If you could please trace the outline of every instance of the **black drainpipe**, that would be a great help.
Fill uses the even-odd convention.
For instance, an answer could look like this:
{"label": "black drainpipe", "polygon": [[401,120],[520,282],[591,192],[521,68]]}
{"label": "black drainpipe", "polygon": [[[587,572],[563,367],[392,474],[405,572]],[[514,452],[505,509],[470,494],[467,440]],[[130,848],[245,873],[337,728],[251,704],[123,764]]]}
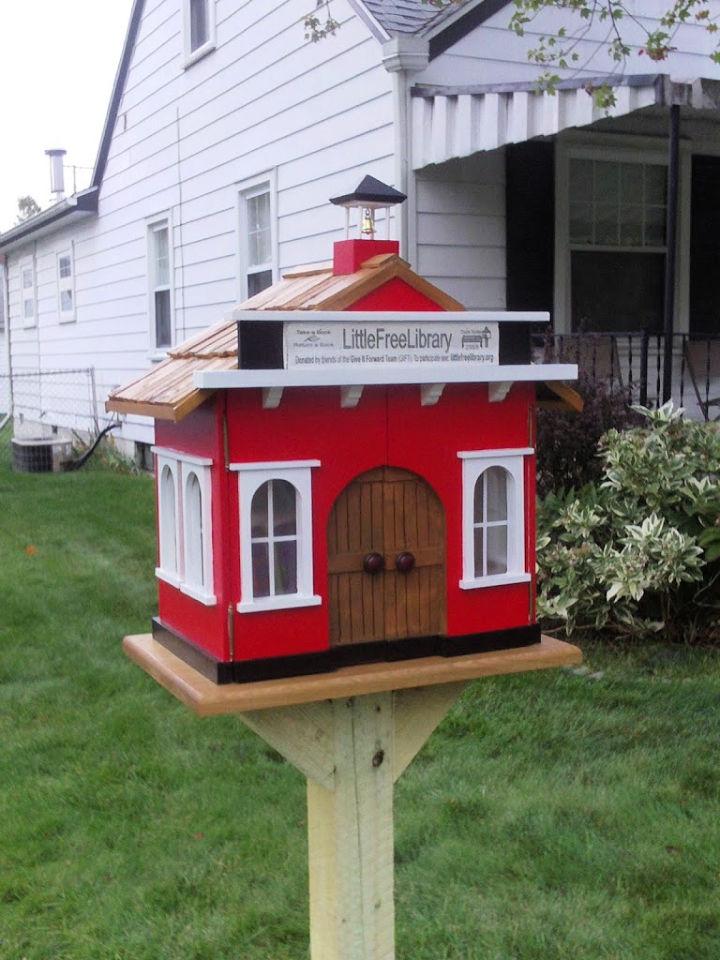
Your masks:
{"label": "black drainpipe", "polygon": [[663,403],[671,399],[672,389],[672,375],[675,298],[675,281],[678,213],[680,106],[673,103],[670,107],[669,141],[668,148],[667,211],[666,226],[666,242],[667,246],[664,283],[664,343],[663,392],[662,390]]}

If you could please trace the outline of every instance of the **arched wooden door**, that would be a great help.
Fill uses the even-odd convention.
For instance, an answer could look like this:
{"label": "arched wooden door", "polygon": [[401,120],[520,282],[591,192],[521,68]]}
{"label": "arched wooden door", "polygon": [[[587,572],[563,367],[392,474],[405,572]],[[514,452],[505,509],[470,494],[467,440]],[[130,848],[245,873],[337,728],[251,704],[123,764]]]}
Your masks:
{"label": "arched wooden door", "polygon": [[403,638],[442,635],[445,631],[445,526],[443,505],[428,484],[414,473],[384,466],[360,475],[343,490],[333,506],[328,525],[330,641],[333,646]]}

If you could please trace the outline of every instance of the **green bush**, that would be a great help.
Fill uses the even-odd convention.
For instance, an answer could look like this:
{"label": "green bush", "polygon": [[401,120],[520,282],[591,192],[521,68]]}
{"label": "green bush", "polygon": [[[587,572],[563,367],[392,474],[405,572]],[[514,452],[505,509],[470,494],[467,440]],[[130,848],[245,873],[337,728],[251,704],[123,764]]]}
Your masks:
{"label": "green bush", "polygon": [[612,428],[622,430],[640,425],[643,419],[628,404],[628,391],[581,373],[574,387],[584,400],[582,412],[560,412],[556,410],[539,409],[537,419],[537,480],[539,496],[543,496],[558,489],[577,488],[600,479],[602,468],[597,449],[600,438]]}
{"label": "green bush", "polygon": [[649,424],[620,432],[614,429],[603,435],[598,447],[602,468],[601,480],[580,489],[548,494],[538,507],[538,609],[540,616],[565,626],[567,634],[579,629],[610,630],[619,634],[640,636],[663,630],[678,638],[695,639],[708,636],[717,626],[720,615],[718,583],[720,579],[720,433],[711,425],[689,421],[669,403],[655,412],[636,407]]}

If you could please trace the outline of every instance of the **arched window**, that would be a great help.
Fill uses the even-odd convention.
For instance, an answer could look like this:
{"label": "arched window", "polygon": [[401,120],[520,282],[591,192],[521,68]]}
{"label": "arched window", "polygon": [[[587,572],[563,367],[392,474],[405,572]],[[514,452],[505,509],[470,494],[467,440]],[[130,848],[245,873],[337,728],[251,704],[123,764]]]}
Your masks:
{"label": "arched window", "polygon": [[241,596],[237,606],[239,612],[244,613],[319,605],[323,601],[313,591],[313,530],[311,469],[321,465],[318,460],[232,463],[230,469],[238,472]]}
{"label": "arched window", "polygon": [[177,510],[176,493],[176,482],[173,471],[169,465],[162,466],[159,493],[160,565],[160,569],[167,575],[178,574]]}
{"label": "arched window", "polygon": [[476,578],[505,574],[508,570],[508,496],[512,478],[505,468],[498,466],[491,466],[479,475],[475,483],[473,504],[474,570]]}
{"label": "arched window", "polygon": [[213,589],[212,504],[212,459],[167,448],[153,447],[153,452],[157,457],[159,564],[155,572],[157,577],[201,603],[212,607],[217,601]]}
{"label": "arched window", "polygon": [[298,592],[298,492],[290,482],[282,479],[273,479],[262,483],[253,495],[251,507],[251,545],[253,597],[257,598],[293,594]]}
{"label": "arched window", "polygon": [[204,540],[202,491],[200,482],[196,473],[192,471],[186,475],[184,495],[184,520],[185,572],[184,581],[193,586],[200,587],[204,586]]}
{"label": "arched window", "polygon": [[462,462],[463,494],[462,531],[463,575],[458,586],[468,590],[530,581],[531,575],[526,569],[525,530],[525,459],[535,452],[529,448],[518,449],[469,451],[457,453]]}

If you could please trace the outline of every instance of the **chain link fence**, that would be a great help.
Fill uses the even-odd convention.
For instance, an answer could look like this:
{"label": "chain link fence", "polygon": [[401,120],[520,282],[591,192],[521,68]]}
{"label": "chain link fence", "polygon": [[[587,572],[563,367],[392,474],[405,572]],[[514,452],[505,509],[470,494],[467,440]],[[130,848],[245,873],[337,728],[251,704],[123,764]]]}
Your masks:
{"label": "chain link fence", "polygon": [[97,392],[94,367],[36,371],[15,371],[10,375],[0,373],[0,462],[9,466],[12,460],[11,441],[53,440],[66,445],[85,445],[97,435],[99,429]]}

